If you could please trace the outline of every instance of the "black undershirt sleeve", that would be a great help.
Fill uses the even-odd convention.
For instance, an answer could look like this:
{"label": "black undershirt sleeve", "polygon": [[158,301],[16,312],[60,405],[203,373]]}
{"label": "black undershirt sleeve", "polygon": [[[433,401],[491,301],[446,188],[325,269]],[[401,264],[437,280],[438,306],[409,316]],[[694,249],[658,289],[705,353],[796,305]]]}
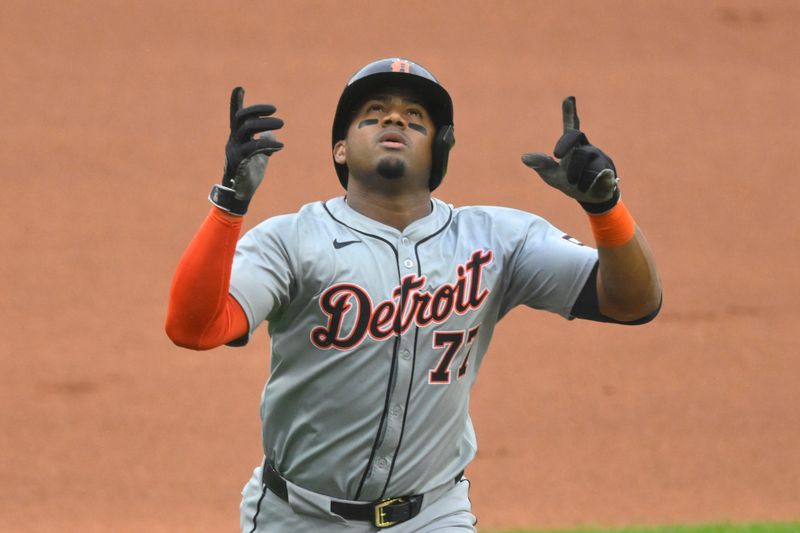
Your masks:
{"label": "black undershirt sleeve", "polygon": [[654,319],[661,309],[661,301],[656,309],[651,313],[641,318],[631,321],[620,321],[606,316],[601,313],[599,309],[599,304],[597,296],[597,287],[596,280],[600,261],[596,262],[571,310],[571,316],[576,318],[601,322],[613,323],[627,325],[639,325],[647,323]]}

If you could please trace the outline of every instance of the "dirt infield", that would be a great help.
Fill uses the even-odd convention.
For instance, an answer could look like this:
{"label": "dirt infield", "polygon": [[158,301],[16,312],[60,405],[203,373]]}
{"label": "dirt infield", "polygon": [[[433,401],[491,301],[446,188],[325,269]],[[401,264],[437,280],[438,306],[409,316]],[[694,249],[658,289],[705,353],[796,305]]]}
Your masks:
{"label": "dirt infield", "polygon": [[436,73],[454,96],[457,141],[447,178],[436,196],[456,204],[497,204],[537,212],[584,241],[591,236],[581,211],[519,162],[521,152],[551,149],[561,130],[561,97],[574,93],[588,138],[615,157],[626,201],[657,255],[665,289],[664,309],[655,323],[639,328],[603,326],[518,309],[500,324],[471,402],[481,450],[468,472],[475,509],[484,528],[800,519],[800,365],[797,332],[800,160],[797,156],[800,121],[800,5],[794,1],[500,2],[280,2],[4,0],[0,9],[0,167],[2,171],[0,397],[0,531],[216,532],[237,530],[239,491],[260,457],[258,401],[269,368],[265,330],[245,348],[196,353],[172,346],[163,331],[168,286],[177,258],[209,208],[205,196],[222,171],[229,90],[238,83],[247,88],[247,102],[274,102],[286,124],[281,137],[287,146],[273,161],[245,224],[341,193],[330,159],[329,135],[334,106],[345,80],[358,66],[378,57],[401,55],[416,59]]}

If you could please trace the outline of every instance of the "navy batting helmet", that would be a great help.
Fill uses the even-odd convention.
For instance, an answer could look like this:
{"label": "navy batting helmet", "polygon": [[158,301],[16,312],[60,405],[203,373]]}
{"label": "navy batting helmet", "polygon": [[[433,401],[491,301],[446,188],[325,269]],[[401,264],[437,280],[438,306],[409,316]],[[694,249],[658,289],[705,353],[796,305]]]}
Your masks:
{"label": "navy batting helmet", "polygon": [[[348,82],[338,102],[332,129],[332,147],[340,140],[345,139],[355,109],[374,90],[385,87],[394,87],[410,90],[420,97],[426,105],[436,127],[432,151],[432,163],[429,187],[431,191],[438,187],[446,172],[449,151],[455,143],[453,119],[453,107],[451,97],[430,72],[419,64],[409,60],[400,58],[388,58],[375,61],[360,69]],[[333,161],[342,187],[347,188],[348,170],[346,164],[340,164]]]}

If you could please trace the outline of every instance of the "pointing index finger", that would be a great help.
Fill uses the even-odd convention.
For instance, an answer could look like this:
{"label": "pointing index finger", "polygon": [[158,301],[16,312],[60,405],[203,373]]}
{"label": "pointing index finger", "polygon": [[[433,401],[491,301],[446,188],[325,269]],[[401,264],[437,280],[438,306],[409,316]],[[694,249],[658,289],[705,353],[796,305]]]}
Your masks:
{"label": "pointing index finger", "polygon": [[576,100],[574,96],[568,96],[563,100],[562,105],[563,118],[564,134],[569,130],[576,130],[580,129],[580,122],[577,113],[576,104]]}
{"label": "pointing index finger", "polygon": [[243,107],[244,89],[241,87],[235,87],[231,93],[230,106],[230,126],[232,130],[235,126],[236,113]]}

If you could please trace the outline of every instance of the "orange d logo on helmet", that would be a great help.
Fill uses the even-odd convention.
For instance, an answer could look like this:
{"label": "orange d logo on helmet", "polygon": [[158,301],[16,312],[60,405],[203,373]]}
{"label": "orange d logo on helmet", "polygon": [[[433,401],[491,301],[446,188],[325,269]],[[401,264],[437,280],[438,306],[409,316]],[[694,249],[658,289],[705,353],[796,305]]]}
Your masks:
{"label": "orange d logo on helmet", "polygon": [[392,72],[397,72],[410,73],[410,66],[408,61],[404,60],[398,59],[391,64],[391,68]]}

